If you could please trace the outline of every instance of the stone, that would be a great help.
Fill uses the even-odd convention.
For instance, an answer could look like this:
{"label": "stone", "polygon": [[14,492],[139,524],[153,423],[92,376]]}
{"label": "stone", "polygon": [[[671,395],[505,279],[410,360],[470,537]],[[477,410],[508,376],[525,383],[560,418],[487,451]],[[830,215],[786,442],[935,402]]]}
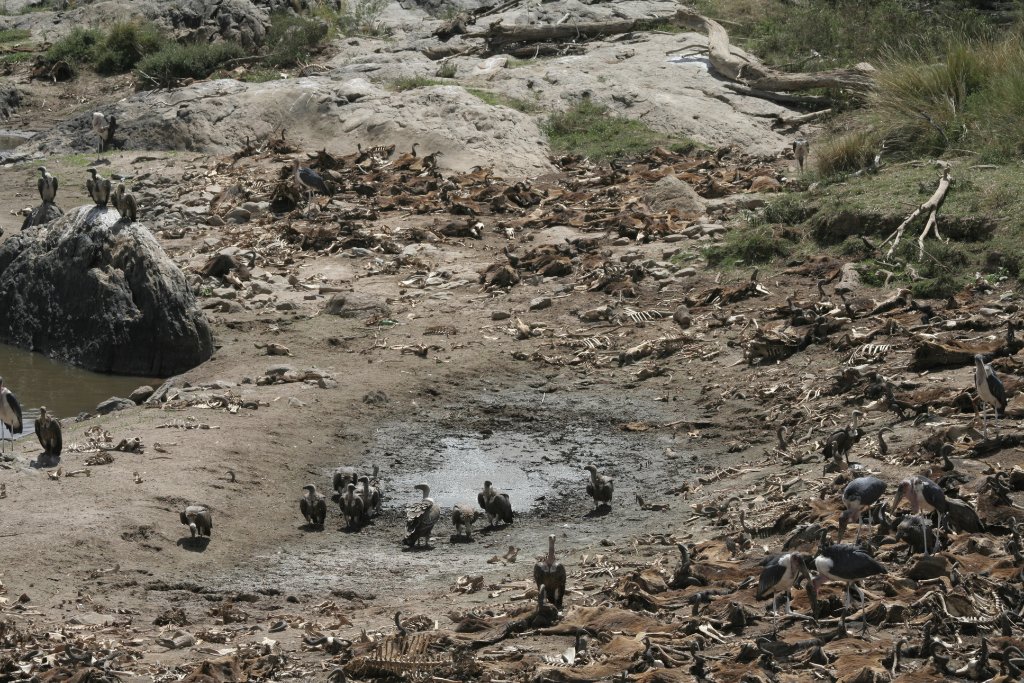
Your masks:
{"label": "stone", "polygon": [[675,211],[679,217],[688,220],[698,219],[705,211],[704,201],[689,184],[672,175],[668,175],[655,182],[645,193],[645,198],[653,210],[660,212]]}
{"label": "stone", "polygon": [[338,382],[332,378],[328,377],[322,377],[317,380],[317,384],[320,388],[325,389],[332,389],[338,387]]}
{"label": "stone", "polygon": [[692,267],[681,268],[676,274],[676,278],[694,277],[697,273],[696,268]]}
{"label": "stone", "polygon": [[491,311],[491,320],[496,321],[505,320],[511,318],[511,313],[507,311],[497,310]]}
{"label": "stone", "polygon": [[550,297],[540,297],[532,299],[529,305],[529,310],[533,311],[538,310],[542,310],[548,308],[552,305],[552,301]]}
{"label": "stone", "polygon": [[155,391],[153,387],[149,385],[144,385],[137,388],[129,394],[129,399],[133,401],[136,405],[140,405],[149,399],[153,395]]}
{"label": "stone", "polygon": [[680,304],[675,310],[673,314],[673,320],[680,328],[685,329],[689,328],[691,324],[691,316],[688,307],[684,304]]}
{"label": "stone", "polygon": [[250,220],[251,216],[250,212],[241,207],[235,207],[226,213],[224,217],[226,221],[237,223],[243,223]]}
{"label": "stone", "polygon": [[136,406],[136,402],[130,399],[119,397],[111,397],[97,405],[96,411],[101,415],[105,415],[112,412]]}
{"label": "stone", "polygon": [[752,179],[750,190],[752,192],[776,192],[781,191],[782,187],[781,182],[770,176],[759,175]]}
{"label": "stone", "polygon": [[225,221],[221,217],[214,215],[210,215],[206,221],[207,225],[214,227],[221,227],[225,225]]}
{"label": "stone", "polygon": [[369,297],[348,293],[339,293],[333,295],[326,303],[324,312],[346,318],[358,317],[362,315],[375,314],[386,317],[391,315],[390,309],[387,305]]}
{"label": "stone", "polygon": [[113,207],[81,206],[53,222],[47,230],[28,230],[7,239],[0,247],[0,295],[6,303],[0,312],[0,340],[94,371],[117,374],[164,377],[183,372],[210,358],[214,350],[212,331],[179,267],[170,259],[143,223],[123,223]]}
{"label": "stone", "polygon": [[31,227],[43,225],[51,222],[59,218],[64,215],[63,211],[57,206],[51,203],[44,203],[33,209],[23,222],[21,229],[25,230]]}
{"label": "stone", "polygon": [[275,307],[277,311],[293,311],[299,308],[295,302],[286,301],[278,303]]}

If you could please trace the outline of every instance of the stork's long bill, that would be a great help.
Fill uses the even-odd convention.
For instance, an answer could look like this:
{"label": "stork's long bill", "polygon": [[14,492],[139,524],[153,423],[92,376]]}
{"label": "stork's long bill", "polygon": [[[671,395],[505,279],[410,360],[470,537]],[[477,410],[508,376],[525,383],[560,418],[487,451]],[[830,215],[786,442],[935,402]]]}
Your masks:
{"label": "stork's long bill", "polygon": [[549,535],[549,548],[547,562],[549,567],[554,565],[555,559],[555,535]]}

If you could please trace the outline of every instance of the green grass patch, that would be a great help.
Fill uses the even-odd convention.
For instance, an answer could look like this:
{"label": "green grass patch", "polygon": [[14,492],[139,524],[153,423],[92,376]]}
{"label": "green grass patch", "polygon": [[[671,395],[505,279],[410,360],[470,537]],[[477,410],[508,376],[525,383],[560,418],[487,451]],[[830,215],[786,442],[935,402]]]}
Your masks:
{"label": "green grass patch", "polygon": [[606,106],[596,103],[589,99],[582,99],[569,110],[551,114],[542,125],[552,150],[556,154],[580,154],[596,160],[605,160],[618,157],[639,155],[658,145],[670,147],[676,151],[695,148],[695,143],[688,139],[673,138],[657,132],[638,121],[613,115]]}
{"label": "green grass patch", "polygon": [[696,0],[693,4],[702,13],[723,23],[733,41],[772,65],[793,71],[811,71],[847,66],[863,61],[874,62],[895,48],[927,51],[957,36],[990,36],[998,30],[997,17],[977,10],[972,3],[959,0],[804,0],[800,2],[767,2],[763,0]]}
{"label": "green grass patch", "polygon": [[31,37],[31,32],[24,29],[11,28],[0,30],[0,43],[4,43],[19,42],[27,40]]}
{"label": "green grass patch", "polygon": [[400,78],[392,81],[388,84],[388,88],[395,92],[401,92],[418,88],[442,85],[448,85],[443,81],[436,79],[419,76]]}
{"label": "green grass patch", "polygon": [[308,60],[311,55],[322,48],[329,34],[331,27],[330,23],[318,17],[309,18],[286,12],[275,12],[271,17],[271,24],[266,37],[267,56],[265,60],[267,64],[277,67],[291,67]]}
{"label": "green grass patch", "polygon": [[435,75],[437,77],[451,79],[457,75],[457,66],[454,62],[448,61],[440,65]]}
{"label": "green grass patch", "polygon": [[501,106],[513,109],[525,113],[534,113],[543,110],[539,103],[524,100],[476,88],[466,88],[467,92],[475,96],[484,102],[492,106]]}
{"label": "green grass patch", "polygon": [[734,228],[727,232],[725,240],[721,243],[707,248],[704,253],[709,266],[742,267],[752,265],[769,263],[778,257],[789,255],[793,249],[793,243],[775,236],[770,228],[761,226],[744,226]]}
{"label": "green grass patch", "polygon": [[144,88],[153,87],[171,87],[180,80],[188,78],[199,79],[206,78],[228,61],[246,56],[241,44],[228,42],[217,43],[169,44],[159,51],[146,57],[139,62],[137,69],[143,76],[141,84]]}
{"label": "green grass patch", "polygon": [[11,52],[13,53],[0,54],[0,63],[7,64],[12,64],[32,61],[35,57],[32,53],[26,52]]}
{"label": "green grass patch", "polygon": [[[273,69],[259,68],[250,69],[238,77],[239,81],[254,83],[261,83],[282,79],[282,74],[278,71]],[[230,74],[225,74],[226,77],[234,77]]]}

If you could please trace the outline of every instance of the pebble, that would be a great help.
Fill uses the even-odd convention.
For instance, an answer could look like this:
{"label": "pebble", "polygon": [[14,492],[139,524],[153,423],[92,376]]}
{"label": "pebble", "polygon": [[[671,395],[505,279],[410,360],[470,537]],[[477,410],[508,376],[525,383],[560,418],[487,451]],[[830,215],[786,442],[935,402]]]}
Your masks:
{"label": "pebble", "polygon": [[491,313],[491,320],[497,321],[509,319],[511,316],[510,312],[499,310],[493,310]]}
{"label": "pebble", "polygon": [[533,311],[546,309],[552,305],[552,301],[550,297],[539,297],[532,300],[529,305],[529,310]]}

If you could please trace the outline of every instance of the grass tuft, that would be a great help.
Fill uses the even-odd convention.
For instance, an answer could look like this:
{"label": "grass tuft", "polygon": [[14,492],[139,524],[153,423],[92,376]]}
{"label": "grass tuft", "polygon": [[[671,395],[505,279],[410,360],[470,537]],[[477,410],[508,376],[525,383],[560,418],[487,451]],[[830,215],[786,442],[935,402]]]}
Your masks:
{"label": "grass tuft", "polygon": [[709,266],[743,266],[768,263],[778,257],[788,255],[792,250],[792,244],[774,236],[770,229],[763,227],[737,227],[727,232],[725,240],[720,244],[707,248],[704,254]]}
{"label": "grass tuft", "polygon": [[445,82],[435,79],[419,76],[401,78],[391,81],[388,85],[389,89],[395,92],[401,92],[418,88],[442,85],[447,85]]}
{"label": "grass tuft", "polygon": [[554,154],[580,154],[596,160],[605,160],[618,157],[639,155],[658,145],[672,146],[696,144],[686,139],[673,139],[655,131],[638,121],[613,115],[607,107],[585,97],[569,110],[551,114],[542,126]]}
{"label": "grass tuft", "polygon": [[19,42],[27,40],[31,37],[31,32],[24,29],[10,28],[12,29],[4,29],[0,30],[0,43],[4,43]]}
{"label": "grass tuft", "polygon": [[502,106],[516,110],[525,113],[533,113],[541,111],[542,107],[537,103],[531,102],[489,91],[476,88],[466,88],[467,92],[475,96],[484,102],[492,106]]}

